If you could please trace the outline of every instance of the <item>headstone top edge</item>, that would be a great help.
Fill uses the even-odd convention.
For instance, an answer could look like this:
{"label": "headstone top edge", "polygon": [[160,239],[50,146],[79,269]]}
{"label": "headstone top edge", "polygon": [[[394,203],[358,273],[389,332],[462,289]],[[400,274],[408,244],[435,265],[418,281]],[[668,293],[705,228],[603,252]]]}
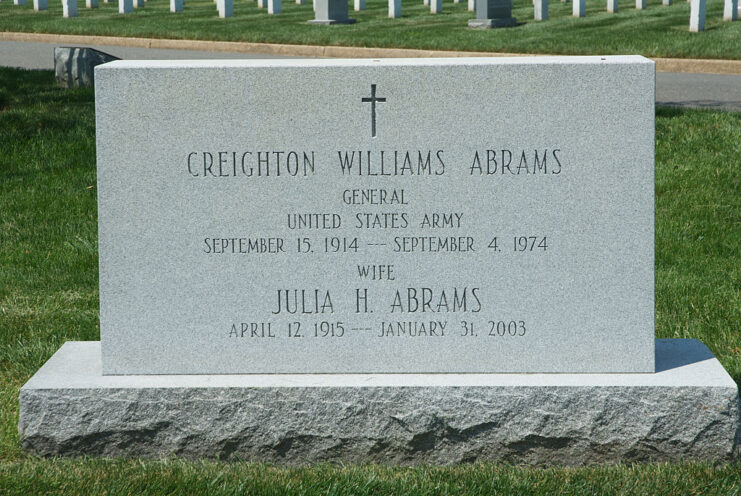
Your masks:
{"label": "headstone top edge", "polygon": [[251,60],[229,59],[156,60],[123,60],[107,63],[96,67],[96,71],[124,69],[187,69],[191,68],[222,69],[240,68],[313,67],[370,67],[425,66],[471,66],[494,65],[549,65],[632,64],[646,64],[655,65],[654,61],[639,55],[612,55],[608,56],[533,56],[511,57],[471,57],[425,58],[337,59],[255,59]]}
{"label": "headstone top edge", "polygon": [[738,390],[738,386],[718,360],[703,343],[695,339],[655,339],[658,354],[667,355],[673,365],[655,373],[416,373],[380,373],[364,374],[350,373],[328,374],[210,374],[106,375],[101,374],[100,341],[71,341],[64,344],[21,389],[21,393],[64,387],[66,389],[139,387],[154,388],[196,387],[203,388],[254,387],[523,387],[704,387]]}

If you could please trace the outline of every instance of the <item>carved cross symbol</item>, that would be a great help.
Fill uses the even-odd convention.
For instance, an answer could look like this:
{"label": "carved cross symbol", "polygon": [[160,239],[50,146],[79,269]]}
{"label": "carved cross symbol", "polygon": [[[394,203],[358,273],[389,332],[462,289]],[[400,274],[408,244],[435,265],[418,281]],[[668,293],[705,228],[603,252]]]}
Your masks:
{"label": "carved cross symbol", "polygon": [[371,103],[371,116],[372,124],[371,129],[372,133],[372,137],[376,137],[376,102],[386,102],[386,97],[380,98],[376,97],[376,84],[371,84],[371,97],[362,97],[362,102],[367,103]]}

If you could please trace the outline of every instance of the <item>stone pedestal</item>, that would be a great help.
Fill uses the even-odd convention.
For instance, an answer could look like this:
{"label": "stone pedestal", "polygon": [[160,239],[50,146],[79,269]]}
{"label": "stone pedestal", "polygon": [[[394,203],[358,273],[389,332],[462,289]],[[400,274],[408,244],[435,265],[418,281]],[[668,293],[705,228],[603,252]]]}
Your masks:
{"label": "stone pedestal", "polygon": [[324,461],[407,464],[420,463],[444,464],[483,461],[555,465],[574,465],[638,461],[730,461],[739,451],[739,407],[737,385],[703,344],[695,340],[656,340],[656,373],[635,374],[434,374],[166,375],[102,376],[100,343],[96,342],[68,342],[21,388],[19,431],[23,449],[37,455],[156,457],[170,456],[235,458],[284,464],[301,464]]}
{"label": "stone pedestal", "polygon": [[475,2],[476,15],[476,19],[469,20],[468,26],[474,28],[485,28],[508,27],[516,26],[516,20],[512,15],[512,0],[480,0]]}
{"label": "stone pedestal", "polygon": [[335,24],[350,24],[356,21],[348,17],[348,0],[315,0],[315,19],[307,21],[312,24],[330,25]]}

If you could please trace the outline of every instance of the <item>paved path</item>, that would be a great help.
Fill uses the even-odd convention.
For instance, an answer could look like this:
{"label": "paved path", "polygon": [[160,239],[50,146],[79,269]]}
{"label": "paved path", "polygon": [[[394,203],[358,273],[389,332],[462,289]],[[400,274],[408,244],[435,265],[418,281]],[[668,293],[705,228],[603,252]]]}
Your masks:
{"label": "paved path", "polygon": [[[698,108],[709,108],[741,111],[741,75],[696,74],[660,72],[657,75],[657,84],[656,99],[658,104]],[[277,58],[273,55],[267,55],[221,52],[157,49],[116,46],[92,46],[102,51],[124,59],[195,59],[201,58],[220,59]],[[53,48],[58,44],[48,43],[0,41],[0,66],[21,67],[31,69],[53,69]]]}

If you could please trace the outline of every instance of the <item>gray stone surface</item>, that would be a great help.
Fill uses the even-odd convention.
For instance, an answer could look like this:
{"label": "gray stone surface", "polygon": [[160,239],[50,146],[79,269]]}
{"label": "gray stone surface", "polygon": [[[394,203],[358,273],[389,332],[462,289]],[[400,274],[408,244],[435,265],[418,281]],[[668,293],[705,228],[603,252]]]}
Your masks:
{"label": "gray stone surface", "polygon": [[54,68],[56,81],[63,87],[76,87],[93,86],[94,82],[94,68],[98,65],[117,60],[119,58],[91,48],[79,47],[54,47]]}
{"label": "gray stone surface", "polygon": [[328,25],[335,24],[352,24],[356,20],[348,17],[348,0],[315,0],[314,8],[315,12],[315,19],[307,21],[312,24]]}
{"label": "gray stone surface", "polygon": [[690,0],[690,19],[689,32],[699,32],[704,31],[705,27],[706,9],[706,0]]}
{"label": "gray stone surface", "polygon": [[[96,68],[101,326],[104,374],[427,372],[653,372],[654,302],[653,222],[654,64],[643,57],[595,57],[262,61],[119,61]],[[382,280],[361,276],[358,267],[392,269]],[[396,195],[397,203],[378,204],[381,193]],[[293,172],[285,163],[289,151],[296,151]],[[353,156],[353,174],[343,173],[342,165]],[[259,157],[271,160],[271,176]],[[315,224],[298,226],[296,219],[311,220]],[[361,150],[364,174],[357,175]],[[367,291],[367,308],[357,297]]]}
{"label": "gray stone surface", "polygon": [[516,26],[516,20],[512,15],[512,0],[482,0],[475,2],[476,19],[469,20],[468,25],[473,28],[482,28],[511,27]]}
{"label": "gray stone surface", "polygon": [[289,464],[329,461],[396,463],[452,463],[490,460],[549,465],[575,465],[627,461],[729,461],[738,450],[738,398],[736,385],[706,347],[695,340],[658,340],[656,348],[657,374],[477,374],[114,376],[102,376],[99,342],[66,343],[21,390],[19,430],[23,449],[39,455],[168,456],[238,458]]}

